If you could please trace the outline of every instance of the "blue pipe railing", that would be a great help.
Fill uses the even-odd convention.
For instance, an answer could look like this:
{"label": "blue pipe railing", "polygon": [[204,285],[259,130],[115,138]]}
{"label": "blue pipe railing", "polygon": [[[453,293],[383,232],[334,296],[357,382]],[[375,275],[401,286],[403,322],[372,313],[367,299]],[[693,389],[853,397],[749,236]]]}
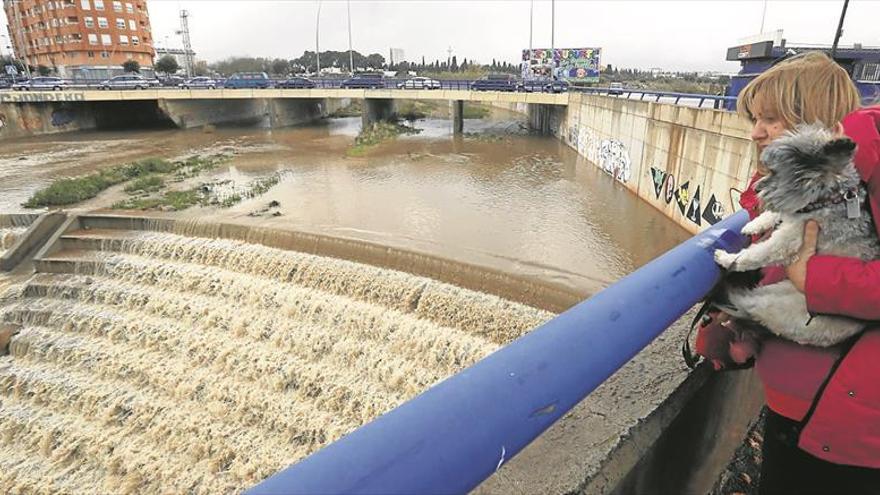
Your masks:
{"label": "blue pipe railing", "polygon": [[468,368],[250,489],[249,494],[375,494],[466,493],[486,479],[632,358],[704,296],[715,283],[720,273],[712,258],[715,249],[737,250],[744,239],[738,232],[748,219],[742,210],[682,244],[590,298]]}

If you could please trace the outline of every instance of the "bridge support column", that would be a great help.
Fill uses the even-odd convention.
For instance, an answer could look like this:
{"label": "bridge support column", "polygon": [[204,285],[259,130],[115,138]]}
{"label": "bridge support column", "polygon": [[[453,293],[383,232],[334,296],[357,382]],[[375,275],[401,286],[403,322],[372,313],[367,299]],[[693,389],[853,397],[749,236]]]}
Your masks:
{"label": "bridge support column", "polygon": [[363,99],[362,126],[366,127],[373,123],[381,121],[389,121],[394,117],[396,110],[394,100],[390,99]]}
{"label": "bridge support column", "polygon": [[459,135],[463,133],[464,124],[463,120],[464,106],[464,100],[455,100],[449,102],[452,108],[453,122],[453,135]]}

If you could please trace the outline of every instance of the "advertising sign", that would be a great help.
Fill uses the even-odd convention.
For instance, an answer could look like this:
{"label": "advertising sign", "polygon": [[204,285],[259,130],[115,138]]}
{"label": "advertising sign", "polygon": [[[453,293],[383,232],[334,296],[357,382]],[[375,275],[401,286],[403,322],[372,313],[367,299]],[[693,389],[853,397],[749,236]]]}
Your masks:
{"label": "advertising sign", "polygon": [[599,81],[601,47],[591,48],[567,48],[523,50],[522,59],[522,76],[524,80],[539,79],[549,79],[554,77],[573,83],[594,83]]}

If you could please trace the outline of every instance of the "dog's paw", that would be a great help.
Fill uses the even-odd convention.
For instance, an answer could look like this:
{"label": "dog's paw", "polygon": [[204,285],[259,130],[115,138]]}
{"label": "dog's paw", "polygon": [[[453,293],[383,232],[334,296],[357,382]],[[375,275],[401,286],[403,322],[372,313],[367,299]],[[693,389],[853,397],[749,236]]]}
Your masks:
{"label": "dog's paw", "polygon": [[759,234],[763,232],[762,226],[757,222],[751,221],[742,227],[741,232],[744,235],[750,236]]}
{"label": "dog's paw", "polygon": [[720,249],[717,249],[714,254],[714,258],[716,263],[722,267],[726,269],[730,269],[733,265],[736,260],[736,254],[730,253]]}

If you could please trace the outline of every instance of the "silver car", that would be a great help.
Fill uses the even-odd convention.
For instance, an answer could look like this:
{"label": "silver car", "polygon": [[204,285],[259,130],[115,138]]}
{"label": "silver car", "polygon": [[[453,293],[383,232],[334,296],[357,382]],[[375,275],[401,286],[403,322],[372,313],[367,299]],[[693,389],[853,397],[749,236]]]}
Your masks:
{"label": "silver car", "polygon": [[184,89],[205,88],[210,89],[214,89],[218,86],[217,81],[209,77],[203,76],[198,76],[190,79],[178,85],[178,87]]}
{"label": "silver car", "polygon": [[60,91],[68,87],[68,83],[59,77],[48,77],[43,76],[39,77],[36,77],[29,80],[16,83],[12,85],[12,89],[20,91],[39,90],[47,90]]}
{"label": "silver car", "polygon": [[156,87],[160,85],[159,80],[151,80],[139,75],[126,74],[124,75],[116,76],[102,82],[98,85],[98,89],[105,90],[115,89],[119,90],[126,89],[147,89],[151,87]]}
{"label": "silver car", "polygon": [[415,77],[397,84],[398,89],[441,89],[441,83],[437,80],[432,79],[425,77]]}

